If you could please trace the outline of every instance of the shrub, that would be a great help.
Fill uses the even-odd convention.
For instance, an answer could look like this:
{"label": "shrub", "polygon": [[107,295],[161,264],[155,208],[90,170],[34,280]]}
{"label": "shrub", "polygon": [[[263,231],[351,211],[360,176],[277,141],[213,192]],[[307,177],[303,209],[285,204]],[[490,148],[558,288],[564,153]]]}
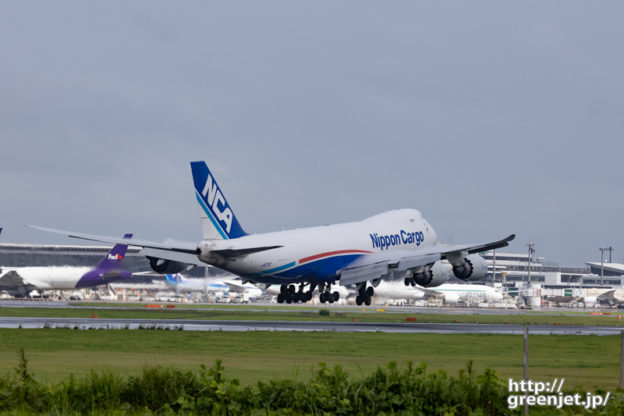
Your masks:
{"label": "shrub", "polygon": [[[43,385],[37,382],[26,366],[28,362],[22,348],[19,362],[14,374],[0,375],[0,412],[12,414],[78,414],[101,415],[148,414],[275,415],[355,415],[505,415],[520,414],[521,408],[511,412],[507,407],[507,387],[491,369],[482,374],[474,375],[471,361],[455,378],[442,371],[428,373],[425,363],[400,365],[393,361],[360,379],[353,379],[339,365],[331,368],[321,363],[309,382],[297,382],[289,379],[261,381],[253,385],[242,387],[236,379],[226,377],[220,359],[210,369],[202,365],[198,371],[184,371],[163,367],[147,367],[137,376],[123,377],[107,372],[93,372],[81,379],[70,376],[68,380],[56,385]],[[607,407],[595,410],[594,414],[619,415],[623,413],[624,405],[614,393]],[[545,407],[531,409],[531,414],[583,414],[585,409],[565,408],[558,410]]]}

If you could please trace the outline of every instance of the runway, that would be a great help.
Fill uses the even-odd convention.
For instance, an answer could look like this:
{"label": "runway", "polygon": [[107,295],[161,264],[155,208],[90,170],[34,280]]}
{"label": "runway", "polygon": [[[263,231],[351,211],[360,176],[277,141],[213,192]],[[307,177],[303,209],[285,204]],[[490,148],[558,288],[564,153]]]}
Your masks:
{"label": "runway", "polygon": [[[609,312],[614,319],[619,314],[618,310],[607,308],[593,308],[589,310],[578,308],[536,309],[532,310],[516,309],[484,308],[421,307],[403,306],[374,305],[369,307],[356,307],[352,305],[328,305],[292,304],[285,307],[279,307],[274,303],[233,304],[229,303],[209,303],[205,304],[195,304],[195,307],[190,307],[184,304],[176,304],[176,310],[209,311],[237,310],[248,312],[278,312],[291,313],[295,311],[312,311],[316,312],[322,307],[336,312],[367,313],[374,312],[378,309],[383,309],[385,313],[396,313],[458,315],[548,315],[579,316],[586,315],[592,312]],[[118,304],[108,306],[102,302],[97,302],[91,305],[87,302],[39,300],[0,300],[0,307],[15,308],[40,308],[61,309],[65,308],[97,310],[123,310],[143,308],[146,302],[129,302],[122,306]]]}
{"label": "runway", "polygon": [[[192,320],[170,319],[114,319],[15,317],[0,317],[0,328],[60,328],[83,329],[152,329],[196,331],[295,331],[342,332],[347,333],[362,332],[409,333],[486,334],[503,334],[518,335],[523,333],[523,325],[485,324],[429,323],[377,323],[306,321],[266,321],[244,320]],[[616,335],[621,333],[622,328],[605,326],[556,325],[529,325],[529,333],[537,335]]]}

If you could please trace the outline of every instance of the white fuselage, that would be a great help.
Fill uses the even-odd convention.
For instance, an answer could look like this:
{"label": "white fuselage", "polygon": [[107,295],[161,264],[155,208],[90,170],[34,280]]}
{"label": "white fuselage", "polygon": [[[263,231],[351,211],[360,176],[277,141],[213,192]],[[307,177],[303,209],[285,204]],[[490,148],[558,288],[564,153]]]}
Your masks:
{"label": "white fuselage", "polygon": [[251,298],[255,298],[260,296],[263,294],[263,290],[252,284],[248,283],[243,283],[239,280],[231,278],[221,278],[217,277],[207,278],[186,278],[179,276],[175,282],[169,280],[165,281],[167,286],[179,292],[191,292],[214,293],[225,293],[234,292],[233,288],[240,288],[241,291]]}
{"label": "white fuselage", "polygon": [[502,301],[503,295],[494,288],[489,286],[470,284],[461,284],[445,283],[440,286],[427,289],[428,290],[437,292],[444,296],[446,303],[456,303],[457,301],[471,299],[478,299],[490,302],[497,302]]}
{"label": "white fuselage", "polygon": [[88,267],[68,267],[31,267],[3,268],[3,273],[14,271],[22,278],[25,285],[31,285],[40,290],[61,290],[74,289],[82,276],[92,269]]}
{"label": "white fuselage", "polygon": [[401,299],[420,299],[433,292],[443,297],[446,303],[455,303],[461,300],[470,299],[480,299],[491,302],[501,301],[503,297],[501,293],[497,292],[495,288],[483,285],[445,283],[439,286],[428,288],[405,286],[403,281],[383,281],[375,289],[375,297],[379,298],[392,300]]}
{"label": "white fuselage", "polygon": [[[330,281],[335,279],[338,271],[362,255],[377,252],[397,250],[411,250],[436,244],[437,236],[434,230],[416,209],[400,209],[379,214],[360,221],[317,227],[313,227],[246,236],[229,240],[205,240],[200,243],[200,260],[255,281],[275,283],[299,281]],[[230,259],[211,255],[210,250],[240,249],[241,248],[279,246],[280,247],[247,255],[242,258]]]}

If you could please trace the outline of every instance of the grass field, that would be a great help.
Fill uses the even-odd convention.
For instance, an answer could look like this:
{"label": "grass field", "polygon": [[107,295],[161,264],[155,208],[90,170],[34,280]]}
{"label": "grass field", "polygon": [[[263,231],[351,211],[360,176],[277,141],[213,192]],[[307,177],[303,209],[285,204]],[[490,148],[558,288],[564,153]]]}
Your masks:
{"label": "grass field", "polygon": [[540,324],[545,325],[587,325],[624,327],[624,319],[617,319],[617,315],[591,316],[587,313],[582,315],[557,313],[543,314],[454,314],[378,312],[376,308],[360,309],[356,310],[334,309],[326,316],[319,315],[320,308],[300,310],[285,309],[279,310],[272,308],[251,310],[227,308],[195,309],[149,309],[142,307],[121,309],[81,308],[14,308],[0,307],[0,316],[13,317],[50,317],[91,318],[93,313],[101,318],[172,319],[254,320],[275,321],[285,320],[292,321],[300,321],[313,320],[317,321],[370,322],[406,322],[406,318],[417,318],[417,322],[442,323],[523,324],[532,325]]}
{"label": "grass field", "polygon": [[[223,360],[227,375],[238,378],[244,383],[271,378],[291,378],[305,381],[321,361],[331,365],[339,364],[354,375],[363,374],[390,361],[404,362],[426,362],[430,370],[443,369],[454,375],[468,360],[473,360],[475,369],[481,372],[486,368],[492,368],[502,377],[522,378],[522,336],[509,335],[348,333],[256,332],[197,332],[152,330],[0,329],[0,374],[11,370],[17,366],[19,347],[24,347],[31,371],[42,381],[56,382],[72,373],[80,376],[93,370],[109,370],[121,374],[136,374],[146,365],[174,366],[181,369],[196,369],[201,363],[211,366],[218,357]],[[530,377],[534,380],[548,380],[564,377],[568,388],[579,387],[586,390],[601,388],[613,391],[619,383],[619,336],[550,336],[530,335]]]}

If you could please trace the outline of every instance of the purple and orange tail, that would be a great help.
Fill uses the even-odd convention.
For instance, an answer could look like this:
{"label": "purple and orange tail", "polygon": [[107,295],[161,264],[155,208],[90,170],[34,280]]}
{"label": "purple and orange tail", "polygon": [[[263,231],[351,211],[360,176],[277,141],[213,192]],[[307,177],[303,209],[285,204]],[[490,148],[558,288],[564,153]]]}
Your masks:
{"label": "purple and orange tail", "polygon": [[[128,246],[127,244],[116,244],[100,263],[98,264],[97,269],[104,270],[104,271],[118,267],[121,262],[125,256]],[[123,238],[126,239],[131,239],[133,234],[125,234]]]}

